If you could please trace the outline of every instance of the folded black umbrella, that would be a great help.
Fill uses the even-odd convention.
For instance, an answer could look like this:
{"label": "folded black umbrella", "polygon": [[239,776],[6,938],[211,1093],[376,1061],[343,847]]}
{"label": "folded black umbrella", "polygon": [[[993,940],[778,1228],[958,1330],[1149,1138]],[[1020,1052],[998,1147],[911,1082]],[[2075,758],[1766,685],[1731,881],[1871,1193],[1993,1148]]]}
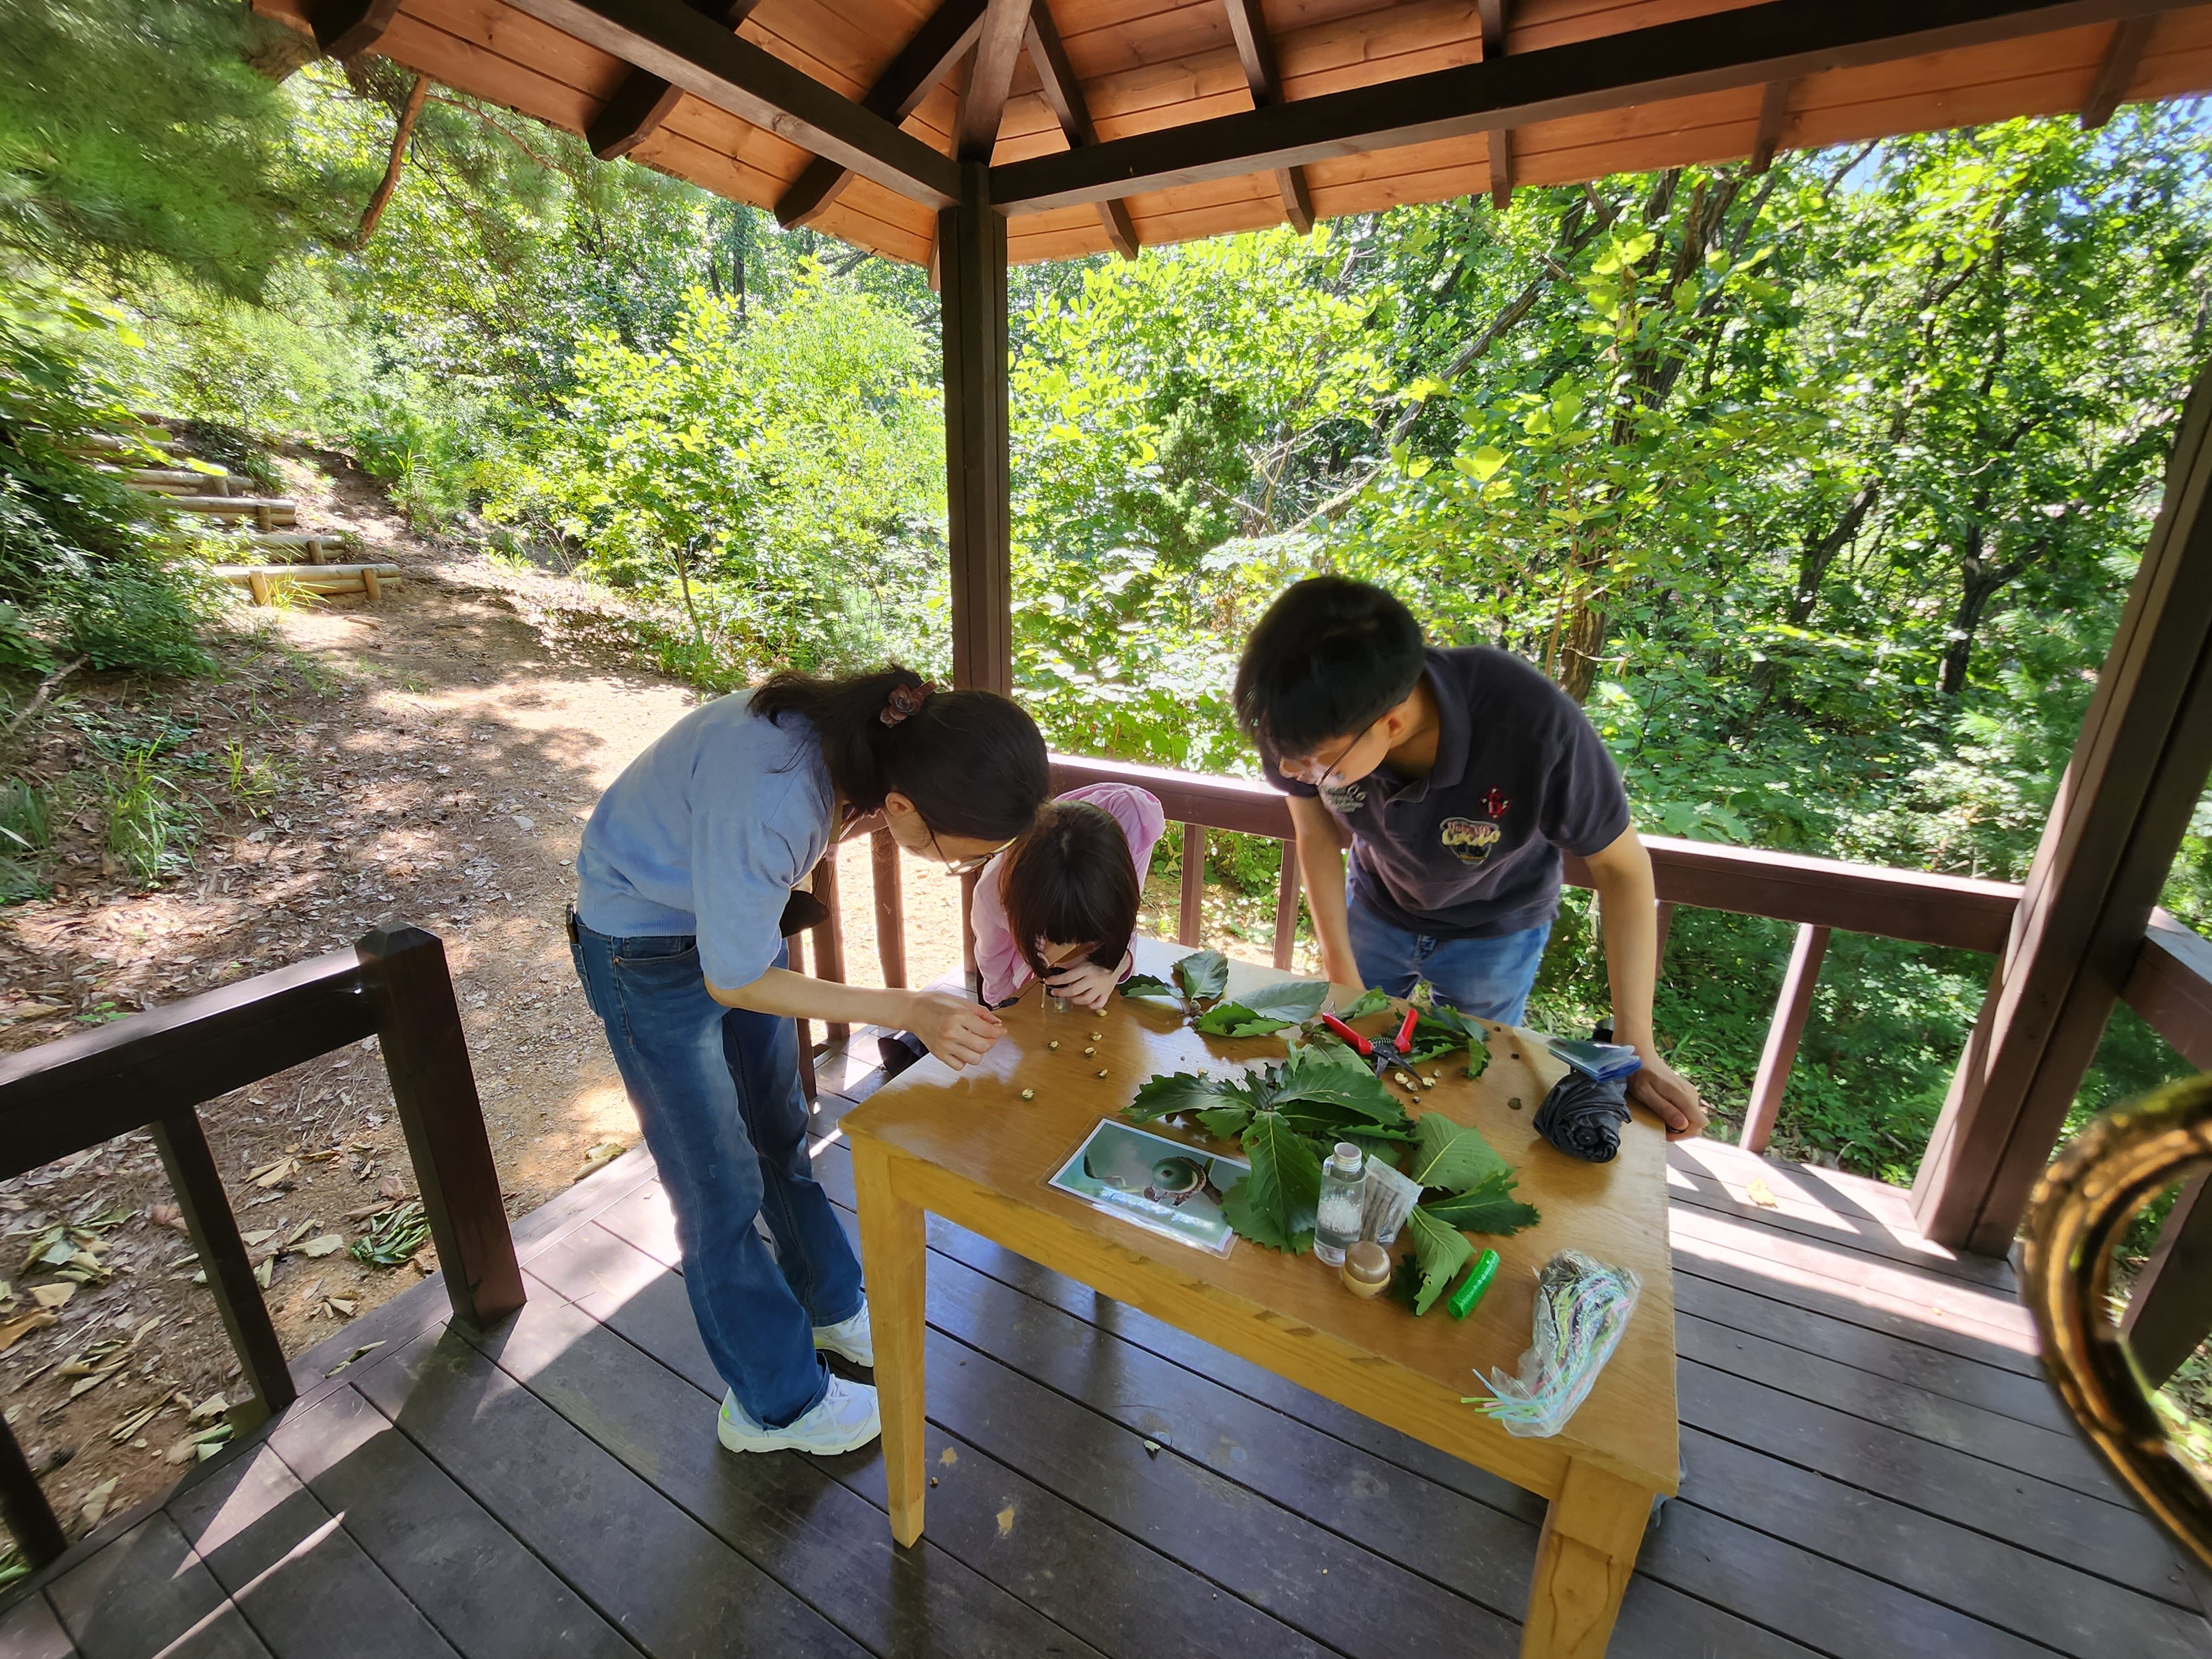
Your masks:
{"label": "folded black umbrella", "polygon": [[1625,1099],[1628,1074],[1599,1081],[1571,1069],[1550,1090],[1534,1121],[1534,1130],[1559,1149],[1587,1161],[1606,1163],[1618,1155],[1620,1127],[1631,1117]]}

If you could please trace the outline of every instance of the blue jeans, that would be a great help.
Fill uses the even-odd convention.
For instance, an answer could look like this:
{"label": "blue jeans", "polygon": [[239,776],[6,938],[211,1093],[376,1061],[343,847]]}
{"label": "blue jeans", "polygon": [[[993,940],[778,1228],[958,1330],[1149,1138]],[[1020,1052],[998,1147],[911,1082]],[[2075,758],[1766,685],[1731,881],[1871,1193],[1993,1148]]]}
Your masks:
{"label": "blue jeans", "polygon": [[[811,1328],[851,1317],[863,1305],[860,1267],[826,1194],[812,1178],[806,1138],[808,1112],[798,1077],[795,1023],[789,1018],[726,1008],[708,995],[695,939],[687,936],[609,938],[578,924],[571,950],[588,1004],[601,1020],[674,1213],[690,1300],[706,1348],[738,1401],[757,1423],[782,1427],[812,1408],[826,1394],[828,1372],[813,1344]],[[753,1224],[763,1216],[775,1243],[773,1252]]]}
{"label": "blue jeans", "polygon": [[1426,979],[1434,986],[1437,998],[1466,1014],[1508,1024],[1519,1024],[1524,1017],[1526,1000],[1536,975],[1551,928],[1550,923],[1493,938],[1447,939],[1407,932],[1380,918],[1352,896],[1347,903],[1350,939],[1364,984],[1397,996],[1409,995],[1418,980]]}

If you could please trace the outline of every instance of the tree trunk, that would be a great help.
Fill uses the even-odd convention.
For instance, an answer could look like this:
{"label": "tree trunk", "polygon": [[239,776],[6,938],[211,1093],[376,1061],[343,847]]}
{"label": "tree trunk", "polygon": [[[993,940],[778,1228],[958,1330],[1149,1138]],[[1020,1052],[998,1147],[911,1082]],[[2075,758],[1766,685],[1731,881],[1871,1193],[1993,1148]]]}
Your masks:
{"label": "tree trunk", "polygon": [[418,74],[401,110],[389,153],[386,171],[364,210],[356,235],[356,249],[366,247],[399,180],[407,147],[428,95],[428,83],[427,77]]}
{"label": "tree trunk", "polygon": [[1966,687],[1975,635],[1993,597],[2021,568],[2018,562],[1998,566],[1986,553],[1985,532],[1977,525],[1969,534],[1966,554],[1961,559],[1961,592],[1952,618],[1949,641],[1942,659],[1939,686],[1944,696],[1960,696]]}

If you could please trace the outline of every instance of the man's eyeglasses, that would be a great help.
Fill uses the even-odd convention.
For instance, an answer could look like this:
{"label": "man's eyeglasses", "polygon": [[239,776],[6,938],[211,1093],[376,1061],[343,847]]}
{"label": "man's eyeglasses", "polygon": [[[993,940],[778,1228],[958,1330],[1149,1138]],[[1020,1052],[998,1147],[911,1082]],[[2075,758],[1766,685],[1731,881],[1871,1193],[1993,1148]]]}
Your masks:
{"label": "man's eyeglasses", "polygon": [[942,859],[943,850],[933,831],[931,836],[932,844],[940,854],[944,873],[953,876],[959,876],[980,871],[994,858],[1011,846],[1016,837],[1012,837],[984,853],[959,860]]}
{"label": "man's eyeglasses", "polygon": [[1324,770],[1314,776],[1301,767],[1297,770],[1287,765],[1282,769],[1289,775],[1318,789],[1327,789],[1338,781],[1337,773],[1346,757],[1358,746],[1383,716],[1378,715],[1360,730],[1338,753]]}

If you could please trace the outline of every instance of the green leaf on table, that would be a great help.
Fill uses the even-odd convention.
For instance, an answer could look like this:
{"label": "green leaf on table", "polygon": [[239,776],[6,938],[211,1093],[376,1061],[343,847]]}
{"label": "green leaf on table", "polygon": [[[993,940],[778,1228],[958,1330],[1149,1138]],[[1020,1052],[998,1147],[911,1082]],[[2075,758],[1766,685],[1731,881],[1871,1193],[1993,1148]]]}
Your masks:
{"label": "green leaf on table", "polygon": [[1425,1112],[1414,1123],[1416,1149],[1403,1171],[1425,1189],[1441,1188],[1455,1193],[1466,1192],[1501,1174],[1511,1175],[1511,1166],[1496,1152],[1476,1129],[1455,1122],[1437,1111]]}
{"label": "green leaf on table", "polygon": [[1479,1077],[1487,1064],[1486,1033],[1482,1025],[1447,1006],[1439,1006],[1423,1014],[1417,1022],[1412,1039],[1413,1046],[1413,1060],[1416,1064],[1463,1048],[1468,1052],[1468,1076]]}
{"label": "green leaf on table", "polygon": [[1291,1023],[1257,1012],[1239,1002],[1218,1002],[1194,1023],[1194,1029],[1201,1035],[1242,1037],[1269,1035]]}
{"label": "green leaf on table", "polygon": [[1537,1223],[1541,1218],[1536,1208],[1511,1196],[1516,1177],[1510,1171],[1485,1181],[1465,1192],[1431,1200],[1418,1206],[1423,1212],[1462,1231],[1504,1237]]}
{"label": "green leaf on table", "polygon": [[1256,987],[1239,997],[1238,1002],[1255,1015],[1270,1018],[1283,1025],[1301,1024],[1315,1018],[1325,1002],[1331,988],[1325,981],[1279,981]]}
{"label": "green leaf on table", "polygon": [[1411,1127],[1381,1124],[1351,1107],[1328,1100],[1279,1099],[1273,1106],[1297,1132],[1332,1141],[1356,1139],[1360,1137],[1411,1140]]}
{"label": "green leaf on table", "polygon": [[1254,1109],[1249,1105],[1218,1107],[1200,1109],[1194,1115],[1209,1133],[1219,1139],[1235,1140],[1250,1123]]}
{"label": "green leaf on table", "polygon": [[1343,1010],[1337,1012],[1336,1018],[1349,1022],[1390,1007],[1391,1000],[1386,993],[1376,988],[1368,988]]}
{"label": "green leaf on table", "polygon": [[1121,1116],[1133,1122],[1145,1122],[1182,1114],[1239,1104],[1249,1107],[1249,1089],[1242,1080],[1224,1080],[1182,1072],[1154,1077],[1139,1088],[1131,1104],[1121,1110]]}
{"label": "green leaf on table", "polygon": [[1474,1246],[1456,1228],[1429,1213],[1425,1207],[1416,1207],[1407,1218],[1403,1234],[1411,1240],[1419,1279],[1413,1306],[1416,1315],[1425,1314],[1472,1255]]}
{"label": "green leaf on table", "polygon": [[1119,993],[1125,997],[1175,999],[1178,994],[1175,988],[1155,976],[1139,974],[1121,983]]}
{"label": "green leaf on table", "polygon": [[1383,1129],[1404,1129],[1409,1121],[1402,1103],[1361,1059],[1349,1048],[1310,1045],[1293,1052],[1281,1066],[1267,1069],[1258,1080],[1264,1103],[1282,1105],[1297,1100],[1342,1107]]}
{"label": "green leaf on table", "polygon": [[1219,998],[1225,990],[1228,975],[1228,960],[1221,952],[1204,949],[1178,960],[1171,970],[1186,996],[1193,1002],[1209,1002]]}
{"label": "green leaf on table", "polygon": [[1261,1110],[1243,1133],[1243,1146],[1252,1171],[1224,1196],[1223,1214],[1235,1231],[1257,1243],[1297,1255],[1310,1249],[1321,1181],[1321,1161],[1312,1147],[1279,1113]]}

